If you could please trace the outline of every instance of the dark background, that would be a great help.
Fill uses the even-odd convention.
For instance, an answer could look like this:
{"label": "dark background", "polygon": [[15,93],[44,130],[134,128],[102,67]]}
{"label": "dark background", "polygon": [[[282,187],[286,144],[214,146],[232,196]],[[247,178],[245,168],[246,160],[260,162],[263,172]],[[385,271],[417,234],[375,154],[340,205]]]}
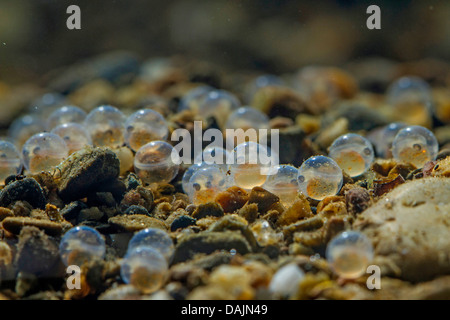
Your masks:
{"label": "dark background", "polygon": [[[407,61],[430,57],[442,59],[450,59],[450,1],[441,0],[389,1],[358,1],[354,0],[328,1],[307,0],[303,1],[273,0],[92,0],[0,0],[0,81],[11,83],[30,81],[58,67],[64,66],[93,55],[116,49],[125,49],[135,52],[142,58],[179,55],[210,61],[232,68],[260,70],[275,73],[290,72],[309,64],[327,64],[340,65],[349,61],[369,56],[381,56],[400,61]],[[65,9],[72,4],[80,5],[82,13],[82,30],[69,31],[66,27],[67,14]],[[367,30],[366,25],[366,9],[371,4],[380,5],[382,13],[382,30]]]}

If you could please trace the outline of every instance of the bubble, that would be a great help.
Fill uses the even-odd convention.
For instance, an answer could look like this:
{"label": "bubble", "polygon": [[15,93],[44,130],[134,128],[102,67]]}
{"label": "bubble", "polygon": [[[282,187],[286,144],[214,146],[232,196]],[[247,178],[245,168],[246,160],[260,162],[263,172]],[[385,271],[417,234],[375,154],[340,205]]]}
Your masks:
{"label": "bubble", "polygon": [[17,175],[21,173],[22,167],[22,162],[21,157],[19,152],[13,144],[9,142],[5,141],[0,141],[0,185],[4,185],[6,178],[12,175]]}
{"label": "bubble", "polygon": [[49,171],[61,163],[68,155],[68,148],[64,140],[54,133],[39,133],[33,136],[24,144],[22,151],[24,166],[30,173],[34,174],[43,171]]}
{"label": "bubble", "polygon": [[392,146],[392,152],[395,159],[400,162],[410,163],[421,169],[426,162],[436,159],[439,148],[437,139],[431,131],[421,126],[409,126],[400,130],[395,137]]}
{"label": "bubble", "polygon": [[275,169],[275,173],[268,176],[263,186],[263,188],[275,194],[280,197],[280,201],[286,206],[292,205],[296,199],[299,192],[299,187],[297,178],[298,174],[298,170],[296,167],[289,165],[278,165]]}
{"label": "bubble", "polygon": [[79,226],[71,229],[62,237],[59,248],[60,255],[63,262],[66,266],[73,265],[81,266],[86,261],[88,261],[93,258],[98,258],[103,259],[106,249],[104,240],[100,233],[94,229],[86,226]]}
{"label": "bubble", "polygon": [[302,193],[311,198],[317,200],[323,200],[325,197],[335,195],[339,192],[343,184],[343,176],[342,171],[338,164],[333,159],[323,156],[313,156],[306,160],[301,166],[298,171],[298,176],[299,188]]}
{"label": "bubble", "polygon": [[14,141],[15,145],[21,148],[30,137],[45,130],[45,126],[43,121],[36,115],[25,115],[21,117],[14,120],[8,130],[8,136]]}
{"label": "bubble", "polygon": [[343,278],[352,279],[358,278],[365,273],[368,266],[372,260],[374,255],[372,244],[368,238],[361,233],[353,231],[348,231],[342,233],[331,240],[326,249],[326,258],[336,274]]}
{"label": "bubble", "polygon": [[128,245],[128,252],[130,252],[134,249],[143,246],[152,248],[158,251],[169,263],[171,259],[174,252],[174,245],[172,240],[170,236],[164,231],[160,229],[152,228],[147,228],[136,233],[131,239]]}
{"label": "bubble", "polygon": [[233,164],[230,164],[229,168],[230,176],[234,185],[249,190],[257,186],[262,186],[265,182],[271,166],[270,158],[276,158],[276,155],[267,147],[252,141],[250,141],[237,145],[233,152]]}
{"label": "bubble", "polygon": [[86,117],[86,112],[78,107],[68,105],[70,106],[64,106],[52,112],[47,121],[47,129],[50,130],[60,125],[67,123],[75,123],[82,124]]}
{"label": "bubble", "polygon": [[406,124],[399,122],[395,122],[387,125],[380,130],[374,140],[372,141],[375,147],[377,153],[380,157],[387,158],[391,158],[392,154],[391,150],[393,141],[398,131],[408,126]]}
{"label": "bubble", "polygon": [[215,89],[209,86],[200,86],[191,90],[185,95],[184,95],[180,101],[178,110],[179,112],[185,110],[191,110],[195,112],[198,112],[200,106],[209,93],[210,92],[214,90]]}
{"label": "bubble", "polygon": [[429,85],[422,79],[418,77],[407,76],[397,80],[390,85],[387,91],[387,101],[394,109],[396,118],[410,125],[416,125],[431,126],[432,101],[432,97]]}
{"label": "bubble", "polygon": [[94,146],[99,147],[119,147],[123,145],[124,141],[123,131],[125,119],[124,113],[112,106],[105,105],[96,108],[89,113],[86,118],[84,124],[90,135]]}
{"label": "bubble", "polygon": [[159,289],[163,285],[168,269],[168,265],[165,258],[156,250],[150,247],[141,246],[127,252],[123,260],[120,271],[122,279],[125,283],[133,285],[143,293],[147,294],[152,293]]}
{"label": "bubble", "polygon": [[144,145],[152,141],[159,140],[166,140],[169,132],[168,124],[162,115],[151,109],[142,109],[129,116],[125,123],[125,131],[124,136],[126,144],[134,151],[136,151]]}
{"label": "bubble", "polygon": [[359,176],[368,170],[374,159],[374,151],[372,145],[368,139],[356,134],[350,133],[338,137],[332,144],[329,149],[329,156],[334,159],[339,166],[351,177],[355,177]]}
{"label": "bubble", "polygon": [[196,205],[213,202],[217,194],[225,190],[229,187],[229,182],[226,173],[218,167],[214,165],[210,165],[198,169],[194,172],[189,180],[187,187],[188,192],[187,193],[191,201]]}
{"label": "bubble", "polygon": [[269,129],[269,118],[267,115],[256,109],[251,107],[241,107],[231,113],[226,123],[226,129],[241,129],[245,130],[252,129],[258,130],[259,129]]}
{"label": "bubble", "polygon": [[60,125],[59,125],[52,130],[51,133],[55,134],[62,138],[65,142],[67,146],[69,151],[68,150],[69,155],[84,148],[86,146],[92,145],[92,141],[90,136],[85,128],[81,125],[77,123],[65,123]]}
{"label": "bubble", "polygon": [[153,141],[141,147],[136,153],[134,163],[136,174],[145,182],[150,184],[153,183],[168,183],[177,175],[179,168],[179,159],[178,155],[172,146],[166,142],[162,141]]}

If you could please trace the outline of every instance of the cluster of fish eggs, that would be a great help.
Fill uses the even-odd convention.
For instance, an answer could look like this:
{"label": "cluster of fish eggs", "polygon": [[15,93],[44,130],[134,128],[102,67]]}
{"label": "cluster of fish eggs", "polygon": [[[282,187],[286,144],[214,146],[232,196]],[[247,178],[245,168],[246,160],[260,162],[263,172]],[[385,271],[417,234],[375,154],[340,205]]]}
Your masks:
{"label": "cluster of fish eggs", "polygon": [[[172,240],[166,232],[160,229],[148,228],[135,233],[129,242],[127,251],[122,260],[120,274],[124,283],[131,284],[145,294],[151,293],[159,289],[164,283],[170,261],[173,255],[174,247]],[[92,259],[104,259],[106,250],[105,241],[103,237],[98,231],[93,228],[85,226],[78,226],[67,231],[61,240],[59,250],[61,261],[67,266],[74,265],[80,267],[86,262]]]}
{"label": "cluster of fish eggs", "polygon": [[[352,132],[339,137],[330,146],[327,156],[317,155],[305,160],[299,168],[286,164],[271,165],[261,160],[260,154],[277,157],[268,147],[258,144],[257,140],[249,139],[229,151],[219,146],[206,148],[185,172],[182,181],[183,189],[195,205],[213,201],[217,194],[235,184],[247,190],[260,186],[278,195],[282,203],[288,206],[294,202],[299,191],[314,200],[322,200],[328,196],[338,194],[343,184],[343,171],[351,177],[359,177],[367,171],[376,156],[388,158],[392,156],[398,161],[411,163],[420,169],[426,162],[437,158],[438,144],[432,132],[423,126],[411,124],[412,120],[408,119],[408,124],[401,122],[392,123],[383,128],[374,141]],[[88,145],[116,148],[126,145],[135,152],[134,163],[136,173],[146,182],[170,182],[179,173],[179,166],[173,162],[173,146],[168,143],[169,127],[163,116],[152,109],[142,109],[127,117],[117,108],[105,105],[94,109],[88,114],[74,106],[61,106],[48,115],[46,123],[42,124],[32,113],[19,119],[10,127],[10,138],[19,146],[23,145],[21,153],[12,142],[0,141],[0,178],[3,182],[9,175],[21,173],[22,166],[31,173],[47,170],[57,165],[70,154]],[[271,124],[267,115],[250,106],[242,106],[239,100],[231,93],[206,86],[199,86],[180,99],[179,111],[190,109],[206,117],[214,117],[222,129],[269,129]],[[133,237],[123,263],[121,272],[124,282],[139,285],[144,292],[154,291],[161,283],[173,250],[173,244],[166,240],[167,250],[154,245],[131,245],[140,238],[150,240],[152,234],[162,243],[168,236],[154,230],[145,230]],[[336,272],[346,277],[351,278],[361,274],[362,266],[367,264],[373,256],[373,249],[363,235],[356,233],[342,233],[329,243],[326,256]],[[105,249],[100,236],[87,227],[78,227],[65,234],[68,240],[74,233],[81,242],[69,241],[69,249],[61,243],[62,260],[70,264],[90,256],[104,257]],[[388,93],[391,104],[396,108],[415,105],[426,113],[430,110],[430,100],[426,86],[417,79],[401,79],[392,85]],[[278,78],[260,77],[251,89],[255,91],[265,85],[283,85]],[[354,269],[345,265],[348,256],[352,256]]]}

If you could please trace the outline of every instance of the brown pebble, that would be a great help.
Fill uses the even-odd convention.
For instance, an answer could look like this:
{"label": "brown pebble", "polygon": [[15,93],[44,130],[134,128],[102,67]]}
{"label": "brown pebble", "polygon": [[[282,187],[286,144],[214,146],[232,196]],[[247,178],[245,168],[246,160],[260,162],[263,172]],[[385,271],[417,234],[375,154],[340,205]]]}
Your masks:
{"label": "brown pebble", "polygon": [[345,199],[348,212],[356,215],[362,212],[370,206],[371,200],[369,192],[363,188],[358,187],[348,190],[345,194]]}
{"label": "brown pebble", "polygon": [[390,191],[399,185],[405,183],[405,179],[400,175],[398,175],[395,179],[385,182],[381,180],[375,180],[374,183],[374,190],[373,192],[375,196],[380,196]]}
{"label": "brown pebble", "polygon": [[2,224],[4,229],[16,235],[20,233],[22,229],[27,226],[31,226],[35,227],[44,231],[49,235],[56,236],[61,234],[63,229],[62,224],[46,220],[28,217],[8,217],[3,220]]}
{"label": "brown pebble", "polygon": [[371,168],[372,172],[373,171],[380,176],[386,177],[388,176],[390,171],[395,167],[397,163],[395,160],[391,159],[377,159],[376,161],[372,163]]}
{"label": "brown pebble", "polygon": [[448,157],[438,162],[437,163],[434,167],[431,173],[432,176],[435,177],[450,177],[450,157]]}
{"label": "brown pebble", "polygon": [[104,184],[109,183],[117,178],[120,172],[120,162],[116,154],[107,148],[86,148],[72,154],[63,162],[59,166],[59,170],[60,175],[56,181],[58,185],[58,192],[61,198],[66,201],[78,200],[87,196],[93,190]]}
{"label": "brown pebble", "polygon": [[319,229],[323,226],[323,221],[321,217],[316,216],[314,217],[306,220],[302,220],[298,222],[291,224],[290,225],[283,228],[282,231],[285,237],[288,238],[292,237],[292,236],[295,232],[302,231],[313,231]]}
{"label": "brown pebble", "polygon": [[244,189],[234,186],[229,188],[225,191],[218,194],[216,197],[215,201],[221,205],[225,213],[231,213],[243,207],[246,202],[248,201],[249,197],[248,193]]}
{"label": "brown pebble", "polygon": [[14,216],[14,212],[11,210],[7,208],[1,207],[0,208],[0,222],[6,218],[8,217],[12,217]]}
{"label": "brown pebble", "polygon": [[238,212],[238,215],[242,217],[248,221],[250,223],[254,222],[257,218],[259,213],[258,212],[258,205],[254,203],[250,203],[252,204],[247,204],[242,207]]}
{"label": "brown pebble", "polygon": [[199,219],[204,218],[210,216],[217,217],[221,217],[224,215],[224,211],[222,207],[217,203],[213,202],[208,202],[210,203],[202,204],[198,205],[195,211],[193,212],[192,217],[196,219]]}
{"label": "brown pebble", "polygon": [[311,218],[313,215],[310,205],[306,197],[302,194],[300,194],[292,205],[288,209],[283,212],[277,221],[277,225],[282,226],[286,226],[290,224],[294,223],[301,219],[307,218]]}
{"label": "brown pebble", "polygon": [[278,116],[287,117],[293,119],[300,113],[304,113],[313,114],[313,109],[300,95],[290,88],[284,87],[268,86],[260,89],[255,95],[251,105],[257,109],[267,114],[271,118]]}
{"label": "brown pebble", "polygon": [[251,191],[249,197],[248,203],[256,203],[258,206],[258,210],[260,213],[264,213],[268,211],[275,203],[279,202],[279,197],[272,193],[260,187],[254,187]]}
{"label": "brown pebble", "polygon": [[55,268],[60,264],[59,253],[57,243],[46,235],[43,231],[38,228],[31,226],[23,226],[20,231],[19,241],[17,247],[17,253],[15,259],[15,263],[17,264],[18,270],[40,276],[55,276],[56,271]]}
{"label": "brown pebble", "polygon": [[154,204],[154,196],[152,191],[141,186],[139,186],[135,189],[131,190],[125,194],[123,199],[120,204],[120,208],[122,212],[125,212],[127,208],[133,205],[139,205],[145,208],[149,213],[152,209]]}
{"label": "brown pebble", "polygon": [[137,215],[121,215],[109,218],[108,222],[120,231],[131,232],[139,231],[148,228],[158,228],[167,231],[168,229],[167,225],[162,221],[155,218],[150,217],[143,215],[135,214]]}

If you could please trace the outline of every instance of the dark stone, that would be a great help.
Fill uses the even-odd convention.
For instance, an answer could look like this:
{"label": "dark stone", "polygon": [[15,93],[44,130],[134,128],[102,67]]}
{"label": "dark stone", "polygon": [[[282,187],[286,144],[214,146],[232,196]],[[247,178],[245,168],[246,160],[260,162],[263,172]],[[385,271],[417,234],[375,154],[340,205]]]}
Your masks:
{"label": "dark stone", "polygon": [[221,217],[225,214],[223,209],[218,203],[214,202],[208,202],[210,203],[202,204],[198,205],[195,211],[193,212],[192,217],[196,219],[200,219],[209,216]]}
{"label": "dark stone", "polygon": [[132,173],[129,173],[125,181],[126,191],[129,191],[137,188],[138,186],[142,186],[142,182],[141,181],[136,174]]}
{"label": "dark stone", "polygon": [[49,237],[42,231],[34,227],[23,227],[20,233],[19,240],[17,247],[18,249],[15,262],[19,271],[26,272],[38,276],[44,276],[51,277],[55,276],[55,269],[58,265],[60,261],[59,256],[59,251],[56,242]]}
{"label": "dark stone", "polygon": [[31,178],[27,178],[25,179],[16,181],[9,184],[3,189],[0,195],[0,207],[7,207],[15,202],[20,200],[27,202],[35,208],[44,209],[46,204],[46,200],[44,192],[39,184],[35,179]]}
{"label": "dark stone", "polygon": [[193,218],[188,216],[183,215],[175,219],[172,223],[170,227],[171,232],[172,231],[175,231],[180,228],[183,229],[189,226],[194,225],[195,225],[196,221],[197,220]]}
{"label": "dark stone", "polygon": [[133,215],[138,214],[150,216],[150,215],[147,209],[146,210],[143,206],[137,205],[132,205],[126,209],[125,214],[129,215]]}
{"label": "dark stone", "polygon": [[233,249],[242,255],[251,252],[251,248],[246,240],[239,232],[229,231],[223,232],[204,232],[196,234],[188,235],[181,239],[176,247],[172,263],[174,264],[186,261],[193,258],[196,254],[201,253],[210,254],[216,251],[224,250],[229,251]]}
{"label": "dark stone", "polygon": [[65,219],[68,220],[72,220],[77,219],[81,211],[82,210],[87,208],[87,205],[80,201],[74,201],[64,207],[60,212],[61,216]]}
{"label": "dark stone", "polygon": [[119,176],[120,170],[120,162],[115,153],[106,148],[88,148],[74,153],[65,160],[60,166],[61,172],[61,176],[58,180],[58,191],[61,198],[65,201],[71,201],[80,199],[86,197],[95,190],[97,190],[105,184],[110,184]]}

